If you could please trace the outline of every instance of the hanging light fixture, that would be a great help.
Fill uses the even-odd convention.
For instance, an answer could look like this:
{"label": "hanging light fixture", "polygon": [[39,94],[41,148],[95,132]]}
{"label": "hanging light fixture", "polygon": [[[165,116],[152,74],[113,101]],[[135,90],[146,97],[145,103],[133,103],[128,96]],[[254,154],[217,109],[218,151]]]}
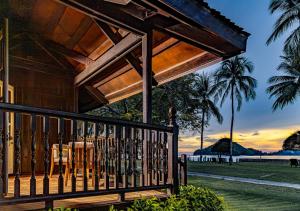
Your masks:
{"label": "hanging light fixture", "polygon": [[123,5],[127,5],[131,0],[105,0],[105,1],[117,4]]}

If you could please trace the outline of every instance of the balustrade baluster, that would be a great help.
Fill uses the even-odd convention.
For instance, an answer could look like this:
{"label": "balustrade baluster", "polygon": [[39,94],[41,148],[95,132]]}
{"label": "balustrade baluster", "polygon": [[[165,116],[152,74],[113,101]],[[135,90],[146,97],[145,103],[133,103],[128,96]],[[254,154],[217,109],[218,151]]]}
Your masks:
{"label": "balustrade baluster", "polygon": [[44,171],[43,188],[43,193],[44,195],[48,195],[49,193],[49,156],[49,149],[50,151],[49,142],[49,118],[48,116],[44,116],[43,119],[43,132],[44,150]]}
{"label": "balustrade baluster", "polygon": [[138,157],[137,154],[138,150],[137,152],[138,146],[138,135],[137,133],[138,131],[135,127],[133,130],[133,134],[132,138],[133,136],[132,145],[132,169],[133,167],[132,173],[133,171],[132,175],[133,179],[132,178],[133,187],[137,187],[137,161]]}
{"label": "balustrade baluster", "polygon": [[116,151],[116,160],[115,169],[115,185],[117,190],[119,187],[119,183],[121,180],[121,128],[118,124],[116,127],[115,125],[115,133]]}
{"label": "balustrade baluster", "polygon": [[19,113],[15,113],[15,117],[14,136],[14,148],[15,160],[14,164],[15,172],[14,191],[14,196],[16,197],[20,197],[20,173],[21,165],[20,167],[21,161],[21,151],[20,136],[21,118],[21,114]]}
{"label": "balustrade baluster", "polygon": [[156,185],[159,185],[160,179],[159,168],[159,164],[160,160],[159,157],[160,139],[160,131],[156,131]]}
{"label": "balustrade baluster", "polygon": [[127,145],[129,141],[128,139],[129,135],[129,128],[127,127],[125,127],[125,131],[124,144],[124,163],[125,161],[124,166],[124,188],[128,188],[128,152]]}
{"label": "balustrade baluster", "polygon": [[35,196],[36,194],[36,177],[35,173],[36,169],[36,116],[37,115],[33,114],[31,116],[31,171],[30,188],[30,196]]}
{"label": "balustrade baluster", "polygon": [[109,162],[108,158],[109,138],[109,125],[105,125],[105,186],[106,190],[109,190]]}
{"label": "balustrade baluster", "polygon": [[58,123],[58,130],[59,148],[59,170],[58,187],[58,192],[59,194],[63,194],[64,190],[64,185],[63,168],[63,149],[64,131],[64,120],[63,118],[59,118]]}
{"label": "balustrade baluster", "polygon": [[149,130],[149,134],[148,147],[148,175],[149,175],[148,178],[148,186],[151,186],[152,185],[153,175],[152,173],[153,169],[153,153],[152,155],[153,151],[153,139],[152,130]]}
{"label": "balustrade baluster", "polygon": [[144,149],[147,149],[145,145],[146,144],[147,144],[145,140],[146,140],[145,134],[145,130],[143,129],[141,129],[141,140],[140,138],[141,144],[141,172],[142,170],[141,176],[141,180],[140,184],[143,188],[145,185],[145,181],[147,181],[146,178],[146,171],[147,167],[146,162],[147,164],[147,159],[146,152],[148,152]]}
{"label": "balustrade baluster", "polygon": [[77,140],[77,120],[73,119],[72,122],[72,143],[71,156],[72,164],[71,162],[72,168],[72,191],[73,193],[76,192],[76,179],[77,169],[75,169],[75,164],[76,166],[75,161],[76,157],[75,152],[76,151],[75,148],[75,143]]}
{"label": "balustrade baluster", "polygon": [[164,131],[163,138],[163,183],[165,184],[167,183],[168,173],[167,163],[168,159],[168,150],[170,149],[167,149],[168,138],[168,134],[165,132]]}
{"label": "balustrade baluster", "polygon": [[95,191],[98,191],[99,189],[99,184],[98,167],[98,144],[99,128],[100,128],[99,123],[95,123],[95,132],[94,149],[94,175],[93,175],[95,179],[94,180]]}
{"label": "balustrade baluster", "polygon": [[84,155],[83,170],[83,177],[84,175],[83,181],[84,191],[87,191],[88,189],[88,177],[87,172],[88,174],[87,165],[87,137],[88,127],[88,123],[86,120],[84,123],[84,150],[83,157]]}

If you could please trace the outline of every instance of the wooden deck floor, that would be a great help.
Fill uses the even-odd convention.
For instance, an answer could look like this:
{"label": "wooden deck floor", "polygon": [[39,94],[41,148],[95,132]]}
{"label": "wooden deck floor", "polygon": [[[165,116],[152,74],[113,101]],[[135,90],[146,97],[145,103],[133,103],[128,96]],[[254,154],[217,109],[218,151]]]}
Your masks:
{"label": "wooden deck floor", "polygon": [[[67,199],[54,201],[54,207],[69,207],[73,208],[88,207],[95,207],[100,206],[104,204],[113,204],[118,203],[118,194],[113,194],[111,195],[97,196],[81,198]],[[0,211],[9,211],[30,210],[34,210],[43,209],[45,205],[44,201],[37,203],[31,203],[14,205],[4,206],[0,206]],[[133,200],[137,198],[146,197],[156,196],[160,198],[160,197],[164,197],[168,196],[163,192],[159,191],[144,191],[140,192],[128,193],[125,196],[126,200]],[[29,195],[30,189],[30,176],[21,176],[21,196]],[[58,176],[54,175],[50,180],[50,193],[53,194],[58,192]],[[43,176],[36,176],[37,184],[37,194],[42,194],[43,190]],[[13,196],[14,192],[14,179],[12,176],[9,180],[9,190],[8,197]],[[83,185],[82,178],[78,176],[76,185],[77,187],[77,191],[83,190]],[[69,179],[68,186],[64,186],[64,192],[71,192],[71,182]],[[89,179],[89,190],[93,190],[92,181],[93,180]],[[100,180],[100,190],[105,187],[101,185],[104,182]]]}

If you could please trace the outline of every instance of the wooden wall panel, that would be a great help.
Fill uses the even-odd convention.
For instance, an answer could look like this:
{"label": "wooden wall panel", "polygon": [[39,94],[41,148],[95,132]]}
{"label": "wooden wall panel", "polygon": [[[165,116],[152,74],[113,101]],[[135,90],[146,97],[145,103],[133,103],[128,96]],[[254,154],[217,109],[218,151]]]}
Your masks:
{"label": "wooden wall panel", "polygon": [[[15,103],[18,104],[33,106],[58,110],[69,111],[74,112],[74,98],[73,77],[62,73],[62,75],[52,74],[45,74],[41,72],[25,70],[20,68],[16,68],[12,67],[10,71],[10,84],[15,87]],[[21,148],[22,149],[21,158],[22,173],[30,173],[31,167],[30,158],[31,160],[31,140],[30,117],[23,117],[22,121]],[[42,122],[39,117],[37,124],[36,144],[37,173],[42,173],[43,171],[44,147],[42,137]],[[50,123],[50,147],[54,143],[58,143],[57,134],[57,120],[52,119]],[[69,142],[69,137],[66,137],[65,143]],[[51,73],[51,69],[46,70]],[[67,123],[65,127],[69,127]]]}

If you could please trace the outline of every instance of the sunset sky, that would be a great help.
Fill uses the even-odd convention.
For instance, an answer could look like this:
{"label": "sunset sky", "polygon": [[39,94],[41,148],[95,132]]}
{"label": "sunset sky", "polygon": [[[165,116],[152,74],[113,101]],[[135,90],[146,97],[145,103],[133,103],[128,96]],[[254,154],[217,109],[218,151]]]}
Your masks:
{"label": "sunset sky", "polygon": [[[280,57],[285,36],[268,46],[265,43],[272,30],[273,25],[277,17],[276,15],[271,15],[268,10],[269,0],[207,0],[210,6],[218,10],[224,15],[243,28],[251,34],[248,43],[247,51],[244,55],[255,64],[255,71],[253,75],[258,81],[257,96],[255,101],[248,102],[244,102],[241,111],[236,114],[236,118],[234,130],[235,132],[234,140],[246,147],[250,147],[266,151],[276,151],[281,149],[282,143],[285,138],[300,128],[300,98],[294,105],[290,105],[282,110],[272,112],[272,107],[273,99],[269,99],[265,91],[268,85],[267,81],[270,76],[277,74],[276,69],[280,62]],[[230,121],[230,115],[229,102],[226,102],[221,110],[224,118],[223,125],[218,125],[212,118],[211,125],[205,130],[205,146],[212,144],[218,139],[229,135]],[[188,134],[182,134],[180,140],[180,152],[192,153],[200,146],[199,135],[195,131]],[[216,65],[205,70],[198,71],[212,72],[219,66]]]}

